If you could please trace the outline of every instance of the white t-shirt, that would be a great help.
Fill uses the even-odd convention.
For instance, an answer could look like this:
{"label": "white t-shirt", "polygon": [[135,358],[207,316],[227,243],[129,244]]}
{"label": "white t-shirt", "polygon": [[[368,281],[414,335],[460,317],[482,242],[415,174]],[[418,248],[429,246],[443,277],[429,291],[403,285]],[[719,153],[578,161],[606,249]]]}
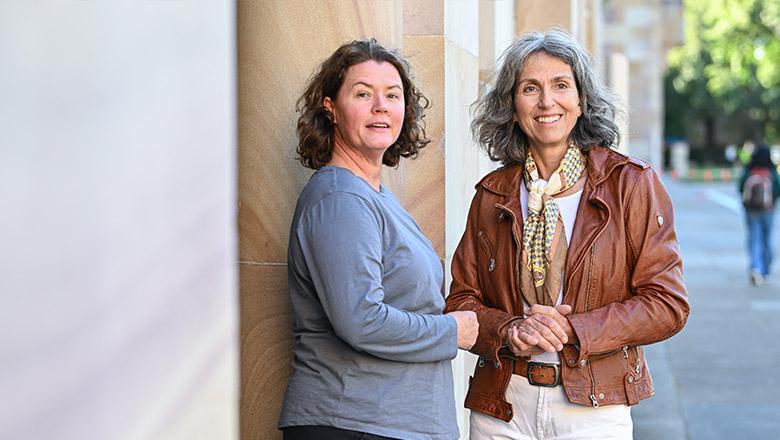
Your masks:
{"label": "white t-shirt", "polygon": [[[565,234],[567,243],[571,243],[571,238],[579,204],[583,190],[578,191],[565,197],[555,198],[555,201],[559,207],[561,216],[563,220]],[[545,353],[531,357],[531,361],[551,363],[560,363],[559,353]],[[521,183],[520,200],[522,211],[524,222],[528,216],[528,192],[524,183]],[[556,305],[561,304],[563,295],[563,282],[560,291]],[[526,300],[522,298],[524,309],[527,312],[530,307]]]}

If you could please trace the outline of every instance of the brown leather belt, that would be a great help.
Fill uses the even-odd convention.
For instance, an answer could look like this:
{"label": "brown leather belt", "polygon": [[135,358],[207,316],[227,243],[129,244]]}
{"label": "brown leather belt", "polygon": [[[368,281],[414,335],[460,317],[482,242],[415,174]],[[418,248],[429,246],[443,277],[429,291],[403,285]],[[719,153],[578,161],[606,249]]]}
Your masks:
{"label": "brown leather belt", "polygon": [[531,385],[550,387],[555,387],[561,383],[560,376],[560,366],[556,364],[551,364],[535,362],[531,362],[521,359],[515,359],[513,366],[513,373],[526,377]]}

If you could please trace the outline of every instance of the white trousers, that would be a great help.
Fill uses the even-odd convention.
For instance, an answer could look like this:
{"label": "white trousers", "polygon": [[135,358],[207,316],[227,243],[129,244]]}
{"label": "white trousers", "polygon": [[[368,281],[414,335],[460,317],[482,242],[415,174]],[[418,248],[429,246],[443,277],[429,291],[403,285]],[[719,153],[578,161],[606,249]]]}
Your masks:
{"label": "white trousers", "polygon": [[569,403],[562,386],[552,388],[531,385],[525,377],[513,374],[506,392],[507,401],[513,405],[514,417],[508,422],[473,411],[470,417],[470,440],[586,440],[590,439],[607,440],[632,440],[633,426],[629,407],[625,405],[610,405],[596,408]]}

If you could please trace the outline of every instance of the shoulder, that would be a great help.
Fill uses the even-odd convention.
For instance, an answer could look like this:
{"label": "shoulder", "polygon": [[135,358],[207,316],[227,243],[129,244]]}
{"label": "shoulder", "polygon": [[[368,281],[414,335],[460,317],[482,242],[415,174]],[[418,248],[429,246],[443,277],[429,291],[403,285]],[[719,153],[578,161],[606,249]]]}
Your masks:
{"label": "shoulder", "polygon": [[628,215],[639,214],[649,210],[669,216],[673,208],[670,197],[661,177],[647,161],[618,151],[599,147],[598,149],[590,151],[589,159],[595,156],[597,160],[589,162],[589,166],[594,168],[595,179],[590,173],[588,178],[595,191],[609,204],[614,204],[615,208],[622,206],[621,210]]}
{"label": "shoulder", "polygon": [[619,162],[625,162],[641,169],[646,169],[651,167],[650,163],[644,159],[629,154],[614,148],[602,147],[598,146],[593,149],[598,154],[602,154],[612,160],[615,160]]}
{"label": "shoulder", "polygon": [[516,188],[515,181],[521,173],[522,167],[518,164],[508,164],[500,167],[484,176],[475,186],[476,190],[479,191],[483,189],[497,194],[505,196],[509,194]]}
{"label": "shoulder", "polygon": [[[383,196],[373,189],[363,180],[346,170],[329,167],[319,170],[312,176],[299,197],[296,217],[307,223],[356,224],[360,222],[362,218],[373,223],[381,223],[385,204],[382,200]],[[393,197],[390,193],[385,197]]]}
{"label": "shoulder", "polygon": [[316,204],[326,199],[338,200],[343,199],[350,200],[348,199],[362,200],[367,203],[374,204],[379,196],[375,190],[369,186],[366,182],[349,171],[338,167],[324,167],[313,174],[301,194],[300,199],[307,205],[311,205]]}
{"label": "shoulder", "polygon": [[587,150],[588,162],[588,174],[594,186],[608,180],[638,180],[644,175],[655,175],[650,163],[642,159],[611,148],[601,147],[595,147]]}

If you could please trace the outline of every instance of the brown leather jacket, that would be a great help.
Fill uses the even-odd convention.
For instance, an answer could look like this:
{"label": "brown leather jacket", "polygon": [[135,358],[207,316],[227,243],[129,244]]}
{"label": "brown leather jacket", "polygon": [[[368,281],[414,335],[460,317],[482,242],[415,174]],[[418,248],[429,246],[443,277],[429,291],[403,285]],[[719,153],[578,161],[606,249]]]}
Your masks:
{"label": "brown leather jacket", "polygon": [[[561,353],[561,378],[570,402],[586,405],[633,404],[653,394],[653,386],[641,347],[670,337],[681,330],[688,317],[689,306],[682,276],[682,263],[674,227],[672,202],[656,173],[646,163],[600,146],[587,152],[587,176],[565,265],[563,303],[573,306],[569,320],[579,339],[579,345],[565,345]],[[479,336],[471,351],[480,357],[465,402],[467,408],[507,421],[513,417],[512,406],[505,399],[505,392],[513,369],[511,352],[503,345],[509,323],[524,314],[519,288],[519,275],[522,217],[520,202],[521,166],[509,165],[490,173],[477,184],[465,231],[452,261],[452,283],[445,311],[472,310],[478,314]]]}

